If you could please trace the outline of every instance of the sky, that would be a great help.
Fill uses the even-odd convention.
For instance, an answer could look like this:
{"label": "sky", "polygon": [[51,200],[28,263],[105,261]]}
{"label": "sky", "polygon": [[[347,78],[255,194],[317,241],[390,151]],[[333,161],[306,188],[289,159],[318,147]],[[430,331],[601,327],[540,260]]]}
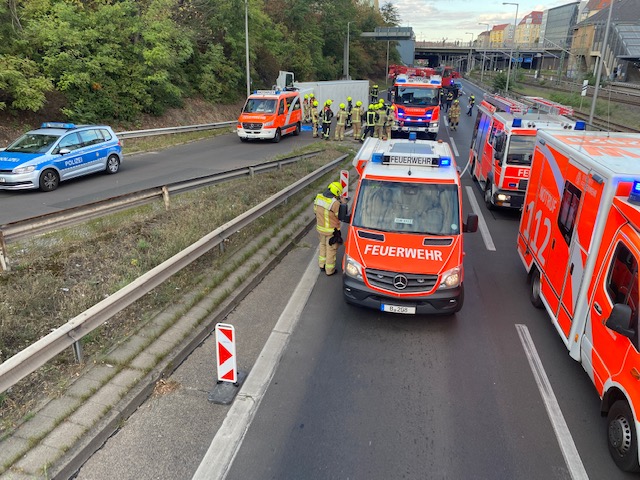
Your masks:
{"label": "sky", "polygon": [[[477,23],[489,23],[490,27],[497,24],[514,23],[516,11],[516,5],[503,5],[501,0],[380,0],[380,6],[390,1],[396,8],[401,18],[400,25],[412,27],[417,41],[441,41],[446,38],[448,43],[458,40],[468,43],[472,37],[465,32],[473,33],[473,40],[488,27]],[[520,0],[512,3],[518,3],[518,23],[526,14],[536,10],[541,11],[568,3],[572,0]]]}

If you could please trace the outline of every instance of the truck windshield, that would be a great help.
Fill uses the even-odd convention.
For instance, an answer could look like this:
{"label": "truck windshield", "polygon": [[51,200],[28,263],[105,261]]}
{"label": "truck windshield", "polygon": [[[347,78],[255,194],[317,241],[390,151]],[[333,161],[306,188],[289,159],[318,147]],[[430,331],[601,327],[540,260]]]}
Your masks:
{"label": "truck windshield", "polygon": [[534,150],[536,137],[532,136],[512,135],[509,141],[507,157],[507,164],[522,165],[531,165],[532,158]]}
{"label": "truck windshield", "polygon": [[395,103],[408,106],[435,106],[439,104],[439,88],[432,88],[413,86],[395,86]]}
{"label": "truck windshield", "polygon": [[276,99],[257,99],[249,98],[243,110],[244,113],[274,113],[276,109]]}
{"label": "truck windshield", "polygon": [[434,235],[456,235],[460,233],[460,224],[458,190],[455,184],[407,183],[363,179],[361,183],[357,202],[354,208],[353,226],[387,232],[410,233]]}

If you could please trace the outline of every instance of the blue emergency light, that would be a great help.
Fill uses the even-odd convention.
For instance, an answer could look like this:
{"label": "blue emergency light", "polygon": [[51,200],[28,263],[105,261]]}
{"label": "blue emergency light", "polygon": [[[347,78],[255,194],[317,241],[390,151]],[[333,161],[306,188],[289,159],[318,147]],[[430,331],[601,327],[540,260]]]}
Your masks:
{"label": "blue emergency light", "polygon": [[582,121],[576,121],[575,125],[574,130],[586,130],[586,122]]}
{"label": "blue emergency light", "polygon": [[430,84],[440,84],[441,82],[437,80],[432,80],[431,79]]}
{"label": "blue emergency light", "polygon": [[517,128],[523,127],[522,126],[522,119],[518,118],[514,118],[512,123],[512,127]]}
{"label": "blue emergency light", "polygon": [[640,181],[634,181],[631,192],[628,199],[630,203],[639,204],[640,204]]}
{"label": "blue emergency light", "polygon": [[382,164],[383,160],[383,153],[373,153],[372,155],[371,162],[374,163],[378,163]]}
{"label": "blue emergency light", "polygon": [[417,136],[416,132],[410,132],[409,135],[409,140],[412,141],[416,141],[417,137]]}
{"label": "blue emergency light", "polygon": [[394,81],[397,83],[406,83],[406,79],[404,78],[398,78]]}
{"label": "blue emergency light", "polygon": [[439,166],[443,167],[447,166],[451,166],[451,161],[453,160],[449,157],[440,157],[440,164]]}
{"label": "blue emergency light", "polygon": [[53,128],[68,129],[72,129],[76,127],[75,124],[71,123],[57,122],[45,122],[41,124],[41,128]]}

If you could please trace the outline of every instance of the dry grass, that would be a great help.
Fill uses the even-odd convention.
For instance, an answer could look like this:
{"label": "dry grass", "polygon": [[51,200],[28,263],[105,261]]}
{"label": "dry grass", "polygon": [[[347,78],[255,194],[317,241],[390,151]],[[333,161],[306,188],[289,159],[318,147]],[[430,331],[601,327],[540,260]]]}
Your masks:
{"label": "dry grass", "polygon": [[[275,171],[215,185],[208,188],[172,197],[171,208],[166,212],[161,202],[95,220],[83,225],[70,228],[10,246],[9,257],[12,261],[12,271],[0,274],[0,363],[180,251],[221,225],[343,153],[335,150],[327,150],[322,154]],[[99,361],[100,356],[117,343],[138,330],[157,313],[175,302],[176,296],[190,291],[206,278],[209,285],[221,282],[231,267],[229,258],[262,232],[273,228],[285,219],[292,209],[311,205],[317,185],[300,194],[298,198],[233,235],[225,245],[224,252],[214,249],[202,257],[82,339],[84,353],[89,362]],[[0,439],[43,401],[61,394],[79,369],[69,349],[0,396]]]}

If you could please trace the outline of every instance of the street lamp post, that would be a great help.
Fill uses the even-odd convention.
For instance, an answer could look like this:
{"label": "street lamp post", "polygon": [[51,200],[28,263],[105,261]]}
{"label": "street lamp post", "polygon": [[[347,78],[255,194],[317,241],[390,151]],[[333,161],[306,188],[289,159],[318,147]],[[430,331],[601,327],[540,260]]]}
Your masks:
{"label": "street lamp post", "polygon": [[[485,67],[486,52],[487,48],[488,39],[484,37],[483,42],[484,40],[484,49],[482,62],[481,79],[480,78],[481,83],[483,82],[483,78]],[[485,23],[479,23],[479,25],[485,25],[486,27],[486,32],[488,33],[490,25],[491,24]]]}
{"label": "street lamp post", "polygon": [[250,74],[249,51],[249,47],[248,24],[248,0],[245,0],[245,36],[246,58],[246,75],[247,97],[251,96],[250,95],[251,83]]}
{"label": "street lamp post", "polygon": [[348,29],[347,30],[347,41],[346,50],[345,63],[343,71],[343,75],[345,76],[345,79],[349,80],[350,78],[349,72],[350,52],[350,25],[351,23],[355,23],[355,21],[351,21],[347,22],[347,24]]}
{"label": "street lamp post", "polygon": [[471,70],[471,63],[472,51],[473,39],[474,33],[470,32],[465,32],[465,34],[467,34],[471,35],[471,38],[469,46],[469,51],[468,58],[467,63],[468,61],[467,70],[467,74],[470,74]]}
{"label": "street lamp post", "polygon": [[604,37],[597,69],[594,91],[590,113],[589,119],[589,123],[592,124],[594,116],[601,77],[602,69],[602,65],[605,60],[606,51],[609,33],[614,0],[612,0],[609,6],[608,14]]}
{"label": "street lamp post", "polygon": [[516,5],[516,13],[514,21],[514,29],[509,58],[509,65],[507,75],[506,85],[505,89],[505,93],[507,93],[509,88],[510,77],[511,69],[511,65],[513,57],[513,47],[515,43],[515,40],[517,24],[518,13],[519,3],[515,2],[503,2],[503,5]]}

